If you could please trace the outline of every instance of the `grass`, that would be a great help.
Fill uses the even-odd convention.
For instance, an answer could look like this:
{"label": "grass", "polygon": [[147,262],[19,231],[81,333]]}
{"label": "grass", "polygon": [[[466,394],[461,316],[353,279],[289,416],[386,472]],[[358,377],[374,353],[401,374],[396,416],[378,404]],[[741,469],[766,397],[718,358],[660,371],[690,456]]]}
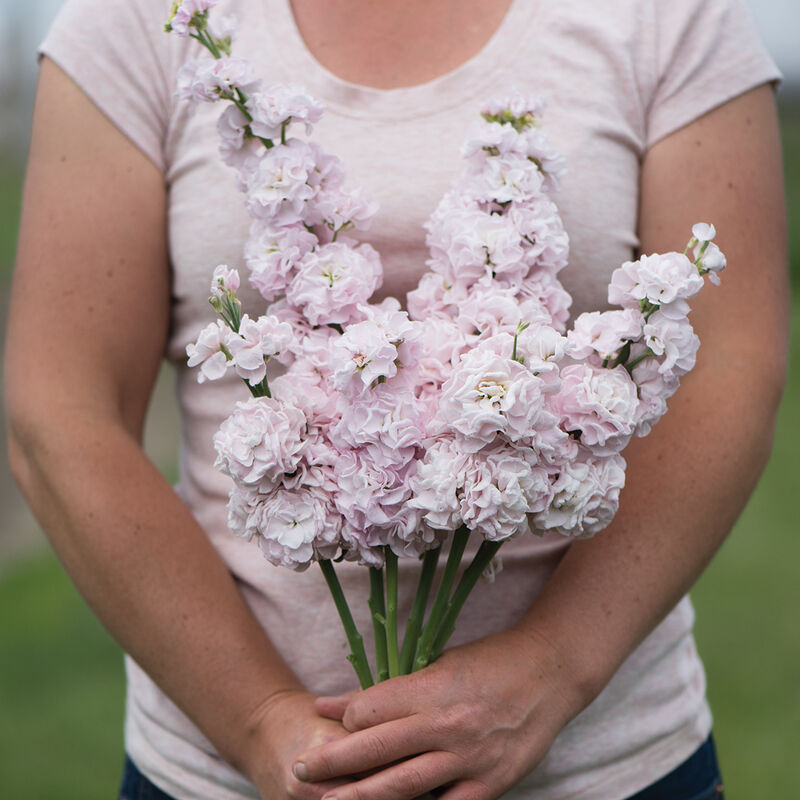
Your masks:
{"label": "grass", "polygon": [[[696,632],[699,650],[706,664],[718,747],[730,800],[767,797],[786,800],[796,797],[800,780],[800,762],[793,755],[800,737],[800,626],[796,623],[800,602],[798,517],[793,501],[798,490],[800,431],[796,409],[800,408],[800,296],[795,297],[791,375],[779,418],[774,455],[752,499],[725,546],[692,593],[698,615]],[[100,800],[114,796],[119,778],[122,749],[123,677],[120,652],[96,621],[50,554],[37,554],[0,575],[0,783],[3,797],[48,800]],[[794,287],[800,287],[800,111],[784,115],[783,124]],[[0,169],[0,286],[7,281],[13,257],[19,205],[19,179],[12,171]]]}

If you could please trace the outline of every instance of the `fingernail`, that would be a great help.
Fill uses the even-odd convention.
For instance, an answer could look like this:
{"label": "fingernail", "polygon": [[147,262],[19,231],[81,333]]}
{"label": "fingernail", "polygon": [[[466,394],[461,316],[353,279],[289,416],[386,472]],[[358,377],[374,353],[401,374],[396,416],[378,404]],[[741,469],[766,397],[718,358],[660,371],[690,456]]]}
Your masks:
{"label": "fingernail", "polygon": [[303,781],[309,781],[309,776],[308,771],[306,765],[302,762],[296,762],[293,767],[293,771],[294,775],[298,780]]}

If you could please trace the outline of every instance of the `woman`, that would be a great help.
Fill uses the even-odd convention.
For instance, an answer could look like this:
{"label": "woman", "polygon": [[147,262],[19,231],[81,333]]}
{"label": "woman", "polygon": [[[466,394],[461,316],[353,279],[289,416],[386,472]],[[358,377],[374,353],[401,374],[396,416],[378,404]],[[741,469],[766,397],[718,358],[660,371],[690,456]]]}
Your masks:
{"label": "woman", "polygon": [[[767,459],[784,370],[788,296],[780,157],[772,89],[777,73],[755,38],[739,1],[658,3],[619,0],[598,15],[594,4],[460,1],[224,2],[213,12],[237,11],[243,24],[236,47],[268,81],[301,81],[330,107],[314,137],[344,158],[351,179],[383,204],[370,237],[384,255],[384,294],[404,295],[425,268],[421,223],[458,168],[458,144],[480,101],[512,84],[550,99],[545,126],[572,169],[557,200],[572,240],[572,262],[564,276],[578,312],[603,306],[610,271],[633,253],[679,249],[695,220],[713,220],[730,263],[722,287],[701,295],[691,318],[703,343],[697,364],[652,435],[628,447],[628,482],[614,524],[594,540],[571,545],[554,537],[516,541],[505,548],[506,571],[493,587],[481,587],[462,616],[457,643],[431,668],[354,695],[335,614],[319,574],[275,571],[225,529],[226,482],[212,470],[211,436],[242,386],[201,387],[181,364],[183,349],[207,320],[207,277],[218,262],[238,263],[248,223],[231,175],[218,160],[211,106],[193,114],[171,96],[179,65],[198,55],[195,43],[161,35],[162,0],[71,0],[45,43],[12,305],[6,378],[14,471],[68,572],[97,614],[129,655],[126,748],[146,781],[175,798],[407,799],[444,785],[447,800],[510,798],[684,798],[720,796],[714,766],[689,779],[711,729],[702,670],[693,647],[687,592],[728,532]],[[184,420],[179,498],[142,454],[139,441],[150,392],[163,352],[177,363]],[[347,591],[364,591],[355,566],[342,572]],[[659,782],[677,768],[677,785]]]}

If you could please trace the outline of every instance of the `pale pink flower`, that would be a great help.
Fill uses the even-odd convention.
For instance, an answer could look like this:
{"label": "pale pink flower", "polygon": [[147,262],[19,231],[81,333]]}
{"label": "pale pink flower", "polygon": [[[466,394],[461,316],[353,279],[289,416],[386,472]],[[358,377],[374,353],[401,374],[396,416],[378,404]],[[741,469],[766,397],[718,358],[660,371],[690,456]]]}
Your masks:
{"label": "pale pink flower", "polygon": [[211,102],[221,99],[231,99],[237,89],[248,92],[257,84],[249,64],[243,59],[231,56],[224,56],[220,59],[206,58],[189,62],[180,69],[177,76],[178,98],[187,100]]}
{"label": "pale pink flower", "polygon": [[558,332],[564,332],[569,318],[569,312],[572,302],[572,297],[563,287],[558,279],[546,272],[533,272],[521,285],[518,292],[518,297],[523,307],[526,300],[531,300],[544,305],[551,317],[550,323]]}
{"label": "pale pink flower", "polygon": [[506,112],[514,118],[521,119],[530,118],[530,123],[534,124],[543,114],[546,104],[544,98],[539,95],[524,95],[514,88],[508,95],[493,98],[485,103],[481,109],[481,114],[489,116],[499,116]]}
{"label": "pale pink flower", "polygon": [[[667,410],[667,400],[677,389],[679,385],[679,378],[674,374],[661,372],[659,360],[655,358],[646,358],[638,363],[632,370],[632,376],[638,388],[639,402],[637,409],[635,434],[640,437],[648,435],[653,426]],[[638,349],[631,350],[634,359],[643,353],[644,346],[640,345]]]}
{"label": "pale pink flower", "polygon": [[212,296],[220,298],[227,293],[236,293],[240,286],[240,280],[238,271],[234,269],[230,269],[227,265],[221,264],[216,267],[213,274],[210,291]]}
{"label": "pale pink flower", "polygon": [[247,527],[258,534],[258,545],[269,562],[277,566],[287,567],[297,571],[305,570],[313,561],[335,557],[340,548],[341,517],[334,508],[329,495],[312,487],[304,487],[291,490],[280,488],[273,493],[261,497],[248,516]]}
{"label": "pale pink flower", "polygon": [[295,407],[271,398],[260,397],[237,403],[233,414],[224,421],[214,437],[214,445],[218,455],[215,466],[241,484],[256,486],[264,482],[271,484],[279,482],[284,473],[292,473],[297,468],[306,431],[306,418],[302,411]]}
{"label": "pale pink flower", "polygon": [[237,374],[254,386],[260,383],[266,375],[266,359],[288,349],[292,342],[293,334],[291,326],[272,315],[264,315],[253,321],[246,313],[242,318],[239,328],[239,336],[232,337],[228,345]]}
{"label": "pale pink flower", "polygon": [[609,524],[617,511],[620,491],[625,484],[625,461],[619,454],[600,458],[591,455],[585,450],[581,450],[581,456],[565,463],[553,474],[552,500],[548,508],[534,515],[533,522],[535,529],[540,532],[554,532],[577,538],[587,538],[593,536]]}
{"label": "pale pink flower", "polygon": [[277,227],[256,219],[251,227],[250,237],[245,246],[244,257],[250,271],[249,282],[269,302],[284,293],[299,263],[318,243],[317,237],[301,224]]}
{"label": "pale pink flower", "polygon": [[567,265],[569,252],[569,238],[565,230],[556,205],[544,196],[531,197],[523,203],[514,203],[508,208],[507,215],[521,235],[524,261],[529,267],[544,270],[552,274],[556,274]]}
{"label": "pale pink flower", "polygon": [[287,300],[301,310],[312,325],[342,324],[364,318],[359,306],[365,303],[379,286],[382,279],[382,269],[378,253],[370,245],[362,244],[355,249],[338,242],[324,245],[306,255],[299,264],[298,272],[287,291]]}
{"label": "pale pink flower", "polygon": [[276,146],[266,152],[248,181],[247,192],[247,208],[252,217],[279,225],[289,225],[304,221],[305,204],[315,196],[316,166],[314,150],[307,143],[297,139],[291,139],[284,145]]}
{"label": "pale pink flower", "polygon": [[657,310],[644,325],[644,341],[648,348],[658,356],[663,356],[659,361],[659,372],[681,375],[689,371],[695,366],[696,354],[700,344],[699,338],[694,334],[691,323],[684,317],[678,320],[670,319]]}
{"label": "pale pink flower", "polygon": [[229,365],[228,350],[229,345],[236,335],[227,325],[220,320],[216,320],[205,327],[200,333],[196,342],[187,345],[188,367],[202,366],[198,376],[198,383],[202,383],[208,380],[217,380],[222,378],[225,374]]}
{"label": "pale pink flower", "polygon": [[620,365],[613,369],[605,369],[587,364],[578,364],[561,368],[561,386],[558,392],[552,399],[552,407],[560,415],[562,428],[568,432],[579,432],[581,443],[591,448],[597,454],[604,455],[620,451],[628,442],[633,432],[638,402],[636,386],[624,367]]}
{"label": "pale pink flower", "polygon": [[380,443],[393,452],[399,453],[401,459],[406,460],[414,455],[414,448],[421,447],[427,434],[426,408],[413,394],[405,390],[396,391],[391,383],[376,385],[369,394],[352,400],[342,399],[339,418],[331,427],[330,438],[342,449],[354,449],[366,444]]}
{"label": "pale pink flower", "polygon": [[670,252],[665,254],[642,255],[637,262],[626,262],[618,269],[613,272],[608,292],[609,303],[627,308],[638,308],[641,300],[662,307],[662,312],[673,318],[688,315],[688,307],[685,300],[697,294],[703,285],[703,280],[694,264],[685,255],[675,252]]}
{"label": "pale pink flower", "polygon": [[312,126],[320,120],[325,110],[324,105],[309,95],[303,87],[297,85],[271,84],[248,98],[247,108],[253,118],[251,125],[254,135],[271,140],[280,140],[282,127],[294,121],[304,123],[307,135],[311,133]]}
{"label": "pale pink flower", "polygon": [[435,272],[426,272],[422,276],[416,288],[407,294],[407,305],[410,317],[417,320],[426,321],[432,317],[438,317],[448,319],[456,316],[461,303],[468,297],[468,289],[462,284],[454,284],[450,282],[442,275]]}
{"label": "pale pink flower", "polygon": [[573,328],[567,335],[569,356],[577,360],[585,360],[596,354],[600,361],[614,361],[627,341],[636,341],[642,337],[643,315],[636,309],[628,308],[620,310],[582,313],[575,321]]}
{"label": "pale pink flower", "polygon": [[455,364],[459,361],[460,357],[474,341],[475,337],[466,335],[450,318],[431,316],[424,319],[423,323],[422,351],[418,365],[420,382],[432,381],[438,384],[443,383],[451,374]]}
{"label": "pale pink flower", "polygon": [[473,452],[494,441],[499,432],[513,441],[526,437],[535,426],[543,405],[542,395],[543,382],[518,362],[508,357],[499,356],[488,347],[476,347],[465,354],[443,387],[439,410],[439,419],[444,426],[460,435],[460,444],[466,452]]}
{"label": "pale pink flower", "polygon": [[245,192],[248,183],[256,171],[265,151],[261,142],[256,139],[246,137],[246,130],[249,123],[246,117],[236,105],[230,104],[220,116],[217,123],[217,129],[220,139],[219,151],[223,162],[237,170],[239,178],[239,189]]}
{"label": "pale pink flower", "polygon": [[323,224],[333,233],[352,230],[368,230],[379,208],[376,202],[364,198],[360,189],[348,190],[334,186],[333,188],[324,190],[318,194],[309,210],[308,224],[315,225]]}
{"label": "pale pink flower", "polygon": [[442,274],[449,282],[458,282],[468,286],[485,276],[498,275],[513,283],[521,281],[528,270],[524,263],[519,233],[511,222],[505,217],[471,209],[455,210],[437,226],[431,229],[427,239],[432,258],[429,267]]}
{"label": "pale pink flower", "polygon": [[182,37],[187,37],[192,33],[191,28],[194,24],[197,16],[203,14],[216,5],[219,0],[180,0],[180,2],[175,1],[173,5],[172,13],[168,21],[168,29]]}
{"label": "pale pink flower", "polygon": [[469,194],[483,202],[503,203],[524,201],[534,196],[540,195],[545,182],[544,174],[525,156],[514,152],[489,158],[482,164],[479,172],[469,174]]}

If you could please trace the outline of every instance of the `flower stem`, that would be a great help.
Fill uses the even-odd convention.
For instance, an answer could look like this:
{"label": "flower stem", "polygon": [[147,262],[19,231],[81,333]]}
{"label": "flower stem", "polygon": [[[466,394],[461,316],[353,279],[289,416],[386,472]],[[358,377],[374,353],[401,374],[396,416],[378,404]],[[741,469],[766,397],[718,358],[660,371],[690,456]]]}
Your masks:
{"label": "flower stem", "polygon": [[430,615],[422,633],[414,663],[414,671],[421,669],[430,663],[431,650],[442,619],[450,602],[450,594],[470,533],[468,529],[462,525],[453,535],[450,550],[442,579],[438,589]]}
{"label": "flower stem", "polygon": [[386,545],[385,550],[386,578],[386,636],[389,677],[395,677],[399,674],[398,635],[397,623],[398,601],[398,556]]}
{"label": "flower stem", "polygon": [[415,656],[424,615],[439,558],[441,551],[441,546],[434,549],[426,551],[423,560],[422,569],[411,614],[407,623],[400,658],[400,674],[410,674]]}
{"label": "flower stem", "polygon": [[462,576],[450,602],[435,638],[431,653],[431,661],[435,660],[440,656],[456,627],[457,618],[466,600],[482,574],[489,565],[503,542],[494,542],[484,541],[481,545],[472,562]]}
{"label": "flower stem", "polygon": [[375,645],[377,682],[388,680],[389,672],[387,657],[386,624],[386,613],[384,597],[384,586],[382,569],[370,567],[370,595],[368,603],[372,614]]}
{"label": "flower stem", "polygon": [[351,650],[348,659],[352,664],[357,675],[362,689],[366,689],[373,685],[373,681],[362,638],[357,629],[333,565],[330,560],[325,559],[318,561],[332,595],[343,625]]}

